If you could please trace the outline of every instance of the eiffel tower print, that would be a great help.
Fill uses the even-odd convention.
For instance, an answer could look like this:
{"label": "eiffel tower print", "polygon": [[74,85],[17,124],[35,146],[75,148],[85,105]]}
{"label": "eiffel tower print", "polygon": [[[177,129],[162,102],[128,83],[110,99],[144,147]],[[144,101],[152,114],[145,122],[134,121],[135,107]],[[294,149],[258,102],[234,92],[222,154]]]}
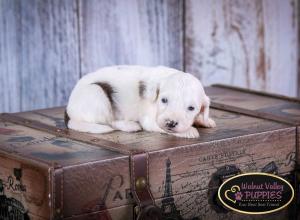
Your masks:
{"label": "eiffel tower print", "polygon": [[171,172],[171,167],[170,169],[171,162],[169,158],[166,161],[166,172],[165,187],[164,192],[161,209],[162,211],[163,220],[183,220],[182,216],[180,215],[180,211],[178,210],[177,209],[175,204],[174,201],[172,189]]}

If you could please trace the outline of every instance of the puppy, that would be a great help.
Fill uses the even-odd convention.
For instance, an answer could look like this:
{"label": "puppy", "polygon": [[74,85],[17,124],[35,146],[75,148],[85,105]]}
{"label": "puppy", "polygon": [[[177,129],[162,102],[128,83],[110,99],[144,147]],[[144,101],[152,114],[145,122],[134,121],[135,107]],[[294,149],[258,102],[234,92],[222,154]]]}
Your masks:
{"label": "puppy", "polygon": [[199,137],[198,130],[192,125],[207,127],[216,127],[215,123],[209,116],[209,110],[210,100],[206,95],[202,86],[199,80],[191,74],[182,72],[174,69],[161,66],[157,67],[127,66],[112,66],[100,69],[97,71],[86,75],[80,79],[71,93],[65,114],[65,121],[68,128],[83,132],[98,133],[105,133],[117,130],[129,132],[135,132],[143,129],[147,131],[165,133],[186,138],[195,138]]}

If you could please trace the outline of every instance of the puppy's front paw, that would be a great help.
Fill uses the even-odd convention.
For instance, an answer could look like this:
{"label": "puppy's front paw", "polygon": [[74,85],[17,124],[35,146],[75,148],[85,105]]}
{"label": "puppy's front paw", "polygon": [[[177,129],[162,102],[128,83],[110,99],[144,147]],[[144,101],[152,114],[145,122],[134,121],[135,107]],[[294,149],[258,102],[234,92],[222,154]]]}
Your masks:
{"label": "puppy's front paw", "polygon": [[182,133],[171,133],[174,135],[178,137],[187,138],[198,138],[200,136],[198,130],[196,128],[192,127],[187,131]]}
{"label": "puppy's front paw", "polygon": [[205,127],[209,128],[213,128],[216,127],[216,124],[214,120],[210,118],[209,117],[206,123],[205,122]]}
{"label": "puppy's front paw", "polygon": [[210,118],[206,119],[208,120],[204,120],[202,119],[204,118],[200,117],[194,122],[194,126],[199,127],[212,128],[216,127],[216,124],[214,120]]}

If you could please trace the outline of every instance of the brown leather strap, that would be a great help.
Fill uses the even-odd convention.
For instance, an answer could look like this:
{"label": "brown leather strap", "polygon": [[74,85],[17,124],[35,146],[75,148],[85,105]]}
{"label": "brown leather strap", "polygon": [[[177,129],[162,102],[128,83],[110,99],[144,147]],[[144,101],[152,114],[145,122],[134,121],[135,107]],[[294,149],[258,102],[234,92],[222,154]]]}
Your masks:
{"label": "brown leather strap", "polygon": [[56,168],[53,172],[53,199],[54,215],[54,219],[62,219],[63,217],[63,169],[61,168],[57,169]]}
{"label": "brown leather strap", "polygon": [[133,196],[138,205],[142,208],[148,205],[154,205],[155,203],[149,187],[149,157],[147,153],[141,153],[143,154],[139,154],[131,155],[131,183]]}
{"label": "brown leather strap", "polygon": [[0,118],[6,121],[10,122],[31,128],[41,131],[47,132],[60,137],[63,137],[82,142],[101,147],[109,150],[118,152],[124,154],[129,155],[132,153],[139,153],[139,151],[137,151],[130,149],[125,145],[106,140],[93,137],[84,133],[69,129],[64,129],[58,128],[54,126],[48,125],[35,120],[30,120],[13,114],[4,113],[0,115]]}
{"label": "brown leather strap", "polygon": [[211,107],[217,109],[246,115],[251,116],[258,118],[270,120],[294,126],[296,126],[299,124],[293,120],[289,118],[276,115],[270,113],[255,111],[257,110],[250,110],[234,106],[230,105],[222,104],[214,102],[211,102]]}

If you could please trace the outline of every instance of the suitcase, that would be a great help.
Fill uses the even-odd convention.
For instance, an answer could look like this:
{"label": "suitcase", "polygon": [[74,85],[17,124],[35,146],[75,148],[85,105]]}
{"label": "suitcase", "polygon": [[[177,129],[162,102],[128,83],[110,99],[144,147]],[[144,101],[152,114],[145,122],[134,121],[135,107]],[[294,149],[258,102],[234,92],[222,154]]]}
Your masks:
{"label": "suitcase", "polygon": [[223,207],[218,200],[217,193],[220,184],[234,175],[250,172],[262,172],[276,174],[292,182],[294,178],[297,130],[294,124],[254,115],[224,109],[211,107],[211,114],[218,126],[212,129],[199,128],[200,138],[194,139],[185,139],[162,134],[146,132],[128,133],[118,131],[107,134],[88,134],[66,129],[64,122],[64,107],[53,108],[10,114],[1,114],[0,119],[0,219],[93,219],[108,220],[157,219],[160,215],[164,219],[292,219],[295,215],[295,208],[292,204],[278,212],[261,215],[247,215],[231,211]]}
{"label": "suitcase", "polygon": [[300,114],[300,99],[264,92],[251,90],[237,87],[219,84],[216,84],[206,88],[206,92],[211,98],[213,107],[217,109],[225,109],[232,112],[245,114],[280,122],[296,126],[296,150],[293,159],[295,162],[295,171],[296,207],[298,207],[297,214],[297,219],[300,219],[300,194],[300,154],[299,137]]}

